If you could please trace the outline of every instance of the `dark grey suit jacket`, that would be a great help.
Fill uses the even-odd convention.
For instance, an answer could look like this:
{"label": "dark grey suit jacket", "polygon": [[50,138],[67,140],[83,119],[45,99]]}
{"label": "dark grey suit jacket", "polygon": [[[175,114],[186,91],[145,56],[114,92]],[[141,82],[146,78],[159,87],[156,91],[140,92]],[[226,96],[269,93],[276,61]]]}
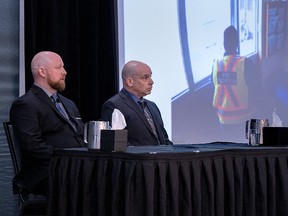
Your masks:
{"label": "dark grey suit jacket", "polygon": [[77,147],[85,146],[83,139],[83,123],[81,119],[77,108],[74,102],[59,94],[59,97],[72,120],[76,126],[76,130],[74,130],[68,120],[62,116],[60,112],[57,110],[55,105],[44,91],[35,85],[32,85],[31,89],[25,94],[14,102],[10,110],[10,120],[13,126],[14,132],[18,141],[21,145],[21,149],[23,153],[22,158],[22,163],[21,174],[27,187],[28,191],[32,191],[37,184],[48,177],[48,168],[51,157],[54,148]]}
{"label": "dark grey suit jacket", "polygon": [[[101,119],[107,121],[111,121],[112,114],[115,108],[122,112],[125,118],[127,126],[126,128],[128,131],[128,145],[136,146],[143,145],[158,145],[156,136],[154,135],[152,130],[140,107],[138,106],[124,88],[119,93],[114,96],[104,103],[102,107]],[[161,144],[167,144],[169,145],[173,143],[169,139],[162,120],[161,114],[157,106],[154,102],[144,99],[151,114],[156,128],[160,143]]]}

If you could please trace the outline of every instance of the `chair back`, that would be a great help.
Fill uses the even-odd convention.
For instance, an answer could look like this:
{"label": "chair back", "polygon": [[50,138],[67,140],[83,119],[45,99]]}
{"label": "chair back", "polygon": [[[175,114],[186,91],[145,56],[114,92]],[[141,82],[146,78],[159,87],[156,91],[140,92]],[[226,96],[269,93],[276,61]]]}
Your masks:
{"label": "chair back", "polygon": [[9,122],[3,122],[3,125],[7,140],[11,156],[15,175],[17,175],[20,173],[21,165],[21,151],[20,146],[15,136],[13,131],[13,127],[11,123]]}
{"label": "chair back", "polygon": [[21,148],[19,143],[13,131],[13,127],[11,123],[9,122],[3,122],[3,125],[12,160],[15,176],[13,180],[13,192],[19,194],[20,200],[19,216],[26,215],[25,212],[27,212],[29,216],[30,215],[38,215],[36,216],[42,215],[46,215],[47,196],[43,196],[37,195],[31,193],[27,193],[25,190],[25,186],[23,185],[21,181],[18,181],[17,177],[20,172],[21,166]]}

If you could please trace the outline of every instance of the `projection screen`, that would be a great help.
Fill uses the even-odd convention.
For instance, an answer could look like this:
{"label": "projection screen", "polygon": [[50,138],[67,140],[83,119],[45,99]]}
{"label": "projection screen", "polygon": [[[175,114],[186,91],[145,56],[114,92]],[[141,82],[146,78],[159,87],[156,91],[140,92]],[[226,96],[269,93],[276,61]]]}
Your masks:
{"label": "projection screen", "polygon": [[[148,64],[152,68],[154,84],[152,93],[145,98],[155,101],[161,111],[165,126],[170,138],[176,144],[217,142],[215,141],[247,143],[246,128],[252,118],[263,119],[268,119],[270,126],[288,126],[288,120],[288,55],[287,51],[288,23],[288,12],[287,1],[268,2],[253,0],[223,0],[219,5],[219,1],[209,0],[205,1],[189,0],[118,0],[119,67],[120,74],[124,63],[130,60],[139,60]],[[225,51],[223,45],[223,32],[230,24],[237,29],[238,37],[237,56],[241,56],[251,63],[250,71],[246,72],[245,78],[248,91],[250,114],[234,127],[233,123],[224,126],[220,119],[217,108],[213,104],[215,87],[212,77],[212,65],[218,59],[222,59]],[[122,87],[122,81],[119,79],[119,86]]]}

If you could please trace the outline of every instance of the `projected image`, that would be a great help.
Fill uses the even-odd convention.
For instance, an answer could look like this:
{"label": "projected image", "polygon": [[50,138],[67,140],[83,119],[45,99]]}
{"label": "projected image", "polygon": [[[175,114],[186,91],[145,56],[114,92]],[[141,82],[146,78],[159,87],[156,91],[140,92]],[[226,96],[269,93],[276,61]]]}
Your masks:
{"label": "projected image", "polygon": [[[197,4],[192,0],[179,3],[180,31],[182,42],[185,58],[191,61],[185,63],[187,77],[190,89],[188,93],[178,98],[172,102],[175,112],[172,112],[173,119],[172,124],[174,138],[181,142],[191,140],[191,133],[196,132],[194,142],[218,141],[241,142],[247,142],[245,135],[246,121],[252,118],[264,118],[270,119],[270,124],[274,123],[272,116],[274,110],[282,118],[281,123],[286,122],[287,114],[281,111],[286,105],[284,99],[286,95],[284,88],[281,89],[282,103],[278,94],[280,82],[276,77],[288,78],[287,68],[283,59],[287,59],[287,55],[284,50],[288,47],[282,42],[282,49],[275,53],[274,58],[264,59],[261,52],[264,38],[268,36],[260,33],[273,24],[287,32],[287,27],[282,22],[287,15],[287,3],[276,3],[264,4],[263,13],[261,4],[254,0],[239,0],[236,7],[229,1],[223,2],[222,8],[218,8],[212,0],[208,5],[211,5],[211,11],[206,9],[208,4]],[[186,133],[178,130],[180,123],[176,123],[180,119],[177,110],[182,110],[186,106],[190,107],[183,119],[192,116]],[[261,17],[268,19],[268,22],[259,23],[255,22]],[[195,32],[204,32],[195,42]],[[271,20],[271,11],[279,16]],[[287,35],[282,35],[277,40],[287,39]],[[204,11],[208,12],[200,14],[196,11]],[[276,56],[284,58],[278,60]],[[209,61],[212,65],[209,69]],[[264,10],[269,7],[269,11]],[[278,24],[274,23],[277,19]],[[199,105],[200,100],[203,104]]]}
{"label": "projected image", "polygon": [[262,119],[268,119],[270,126],[288,126],[288,22],[288,1],[230,0],[222,0],[220,6],[218,1],[209,0],[205,1],[187,0],[180,1],[174,0],[145,1],[137,0],[123,0],[122,9],[122,21],[119,26],[123,25],[120,44],[123,46],[121,50],[122,63],[132,59],[142,60],[152,67],[154,83],[153,92],[148,99],[155,101],[160,108],[165,125],[171,139],[176,144],[218,142],[236,142],[247,143],[245,132],[246,121],[253,118]]}
{"label": "projected image", "polygon": [[244,56],[248,56],[256,53],[257,43],[257,15],[258,15],[257,11],[259,11],[259,6],[256,1],[250,0],[240,0],[238,4],[238,14],[239,38],[239,45],[240,49],[239,51],[240,55]]}

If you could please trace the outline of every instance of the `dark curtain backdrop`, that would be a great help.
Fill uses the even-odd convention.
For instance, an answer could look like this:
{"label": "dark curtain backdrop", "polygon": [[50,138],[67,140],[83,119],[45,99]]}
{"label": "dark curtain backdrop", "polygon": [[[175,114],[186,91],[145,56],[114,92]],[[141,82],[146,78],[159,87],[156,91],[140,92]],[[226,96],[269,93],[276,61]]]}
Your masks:
{"label": "dark curtain backdrop", "polygon": [[66,89],[63,94],[73,100],[77,105],[82,115],[83,121],[96,120],[100,118],[101,107],[104,101],[113,95],[118,91],[117,34],[117,30],[116,26],[117,20],[117,0],[25,0],[25,66],[26,90],[28,90],[33,82],[30,66],[31,58],[38,52],[44,50],[50,50],[58,53],[63,59],[67,73],[66,85]]}

